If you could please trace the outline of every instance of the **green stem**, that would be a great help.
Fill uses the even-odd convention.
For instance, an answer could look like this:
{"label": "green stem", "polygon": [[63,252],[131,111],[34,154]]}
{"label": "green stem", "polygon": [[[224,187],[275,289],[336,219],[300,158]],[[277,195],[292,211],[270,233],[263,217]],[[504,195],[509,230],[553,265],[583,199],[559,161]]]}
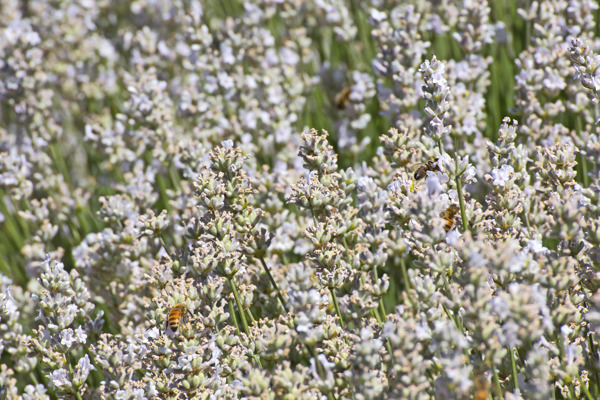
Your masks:
{"label": "green stem", "polygon": [[88,221],[92,225],[86,233],[88,233],[94,231],[100,231],[103,226],[101,223],[88,207],[86,207],[85,216],[84,214],[83,219]]}
{"label": "green stem", "polygon": [[57,168],[56,167],[57,171],[63,175],[67,184],[69,188],[72,188],[72,183],[71,178],[69,173],[69,169],[67,165],[64,157],[60,149],[56,143],[49,144],[50,156],[54,162],[54,164]]}
{"label": "green stem", "polygon": [[176,189],[180,189],[181,187],[181,182],[179,178],[179,176],[176,170],[171,163],[171,167],[168,170],[170,178],[174,188]]}
{"label": "green stem", "polygon": [[525,205],[528,207],[524,208],[523,213],[526,224],[529,233],[531,230],[531,228],[529,219],[528,215],[529,209],[529,205],[527,204]]}
{"label": "green stem", "polygon": [[239,295],[238,289],[233,280],[233,278],[229,277],[228,280],[230,285],[232,289],[233,294],[238,307],[240,316],[242,321],[242,325],[245,333],[249,336],[249,331],[247,322],[244,310]]}
{"label": "green stem", "polygon": [[[373,318],[374,317],[377,320],[378,324],[378,325],[382,325],[382,320],[377,308],[372,308],[374,309],[370,309],[369,312]],[[360,277],[361,284],[365,285],[364,284],[365,280],[364,281],[364,276],[362,273]]]}
{"label": "green stem", "polygon": [[[317,356],[315,350],[307,344],[305,342],[305,345],[311,356],[311,357],[315,359],[315,362],[319,376],[323,379],[324,379],[326,375],[325,372],[324,368]],[[329,392],[327,395],[330,400],[333,396],[332,393]]]}
{"label": "green stem", "polygon": [[455,164],[455,180],[457,187],[457,191],[460,209],[461,213],[461,217],[463,229],[464,232],[467,232],[468,227],[465,210],[464,200],[461,181],[459,172],[458,167],[458,138],[455,138],[454,142]]}
{"label": "green stem", "polygon": [[572,382],[568,385],[568,387],[570,396],[572,397],[570,398],[575,400],[578,399],[575,393],[574,386]]}
{"label": "green stem", "polygon": [[[587,163],[586,159],[582,153],[580,151],[579,155],[582,168],[583,179],[583,183],[584,187],[588,187],[589,185],[589,179],[588,174]],[[576,132],[578,136],[578,137],[582,137],[580,135],[582,128],[582,123],[581,116],[577,116],[575,122],[576,128]]]}
{"label": "green stem", "polygon": [[171,258],[171,257],[165,242],[160,233],[158,233],[157,236],[158,237],[160,242],[164,249],[168,256],[169,254],[169,258]]}
{"label": "green stem", "polygon": [[369,311],[371,311],[371,315],[377,320],[379,326],[380,325],[382,324],[382,320],[380,315],[377,309],[378,308],[374,308]]}
{"label": "green stem", "polygon": [[584,187],[588,187],[589,185],[589,179],[588,175],[587,162],[585,157],[580,153],[580,157],[581,161],[583,178]]}
{"label": "green stem", "polygon": [[507,348],[510,360],[511,368],[513,379],[514,388],[518,390],[519,388],[517,372],[516,364],[515,360],[514,353],[510,346],[507,347],[509,348]]}
{"label": "green stem", "polygon": [[345,237],[342,237],[342,243],[344,247],[346,253],[348,265],[352,265],[350,252],[346,241]]}
{"label": "green stem", "polygon": [[[456,314],[452,313],[447,309],[445,305],[441,304],[444,310],[447,315],[454,323],[457,328],[463,333],[464,333],[464,328],[460,319]],[[445,292],[449,292],[449,285],[445,272],[442,272],[441,274],[443,282],[443,288]]]}
{"label": "green stem", "polygon": [[318,225],[316,216],[313,209],[310,197],[309,196],[308,201],[310,208],[310,210],[313,221],[313,222],[315,229]]}
{"label": "green stem", "polygon": [[411,292],[412,285],[408,275],[406,266],[404,258],[400,259],[401,272],[403,277],[405,289],[405,292],[409,301],[414,308],[417,305],[412,297]]}
{"label": "green stem", "polygon": [[562,363],[565,354],[564,349],[564,345],[562,337],[557,334],[555,334],[554,337],[554,339],[557,345],[559,352],[559,356]]}
{"label": "green stem", "polygon": [[598,372],[598,370],[594,363],[597,358],[598,354],[596,351],[594,343],[591,335],[588,332],[588,339],[591,352],[591,355],[592,363],[590,364],[594,365],[595,386],[594,387],[594,395],[598,396],[600,392],[600,378]]}
{"label": "green stem", "polygon": [[80,210],[75,211],[75,216],[84,233],[86,234],[91,232],[91,230],[88,222],[86,218],[85,214],[90,214],[84,209]]}
{"label": "green stem", "polygon": [[263,257],[261,256],[258,257],[268,277],[276,291],[277,295],[282,307],[287,314],[288,311],[285,300],[284,298],[266,263]]}
{"label": "green stem", "polygon": [[[77,389],[75,393],[76,397],[78,400],[82,400],[81,396],[79,392],[79,389]],[[69,370],[71,375],[73,375],[73,370],[72,366],[70,362],[68,362]]]}
{"label": "green stem", "polygon": [[492,379],[496,389],[498,398],[499,400],[503,400],[504,398],[503,399],[502,389],[500,384],[495,366],[492,365]]}
{"label": "green stem", "polygon": [[[238,290],[232,277],[229,277],[228,280],[230,285],[240,312],[239,313],[242,320],[242,324],[245,332],[249,337],[249,331],[247,321],[245,315],[245,311],[243,308],[242,303],[240,299]],[[258,353],[255,357],[257,365],[262,369],[262,364]],[[251,310],[247,310],[248,314],[253,322],[255,323],[254,317],[250,311]],[[230,307],[233,308],[230,303]],[[239,334],[239,327],[238,332]]]}
{"label": "green stem", "polygon": [[[15,226],[18,226],[21,234],[15,237],[11,236],[11,239],[17,240],[17,237],[20,242],[24,242],[24,239],[30,237],[29,228],[25,219],[23,218],[15,218]],[[22,201],[17,201],[8,193],[4,193],[3,190],[0,194],[3,199],[7,197],[8,201],[4,200],[6,204],[10,203],[16,208],[21,210],[28,211],[31,209],[29,206],[28,202]],[[13,214],[5,207],[2,209],[6,209],[9,214]],[[16,246],[21,249],[22,244]]]}
{"label": "green stem", "polygon": [[239,336],[240,333],[240,330],[236,315],[233,305],[232,301],[230,299],[228,302],[231,316],[235,326]]}
{"label": "green stem", "polygon": [[468,231],[468,226],[466,217],[464,201],[460,177],[457,173],[456,178],[458,197],[461,214],[461,217],[463,229],[464,233]]}
{"label": "green stem", "polygon": [[305,343],[305,345],[311,356],[311,357],[315,359],[315,363],[317,368],[317,371],[320,377],[323,378],[325,377],[325,372],[323,367],[320,361],[317,356],[315,351],[312,347]]}
{"label": "green stem", "polygon": [[447,316],[455,325],[458,329],[459,326],[455,319],[454,320],[454,316],[447,307],[443,304],[441,304],[444,312]]}
{"label": "green stem", "polygon": [[[380,308],[381,308],[384,315],[383,317],[383,321],[377,309],[377,308],[371,310],[372,315],[376,318],[377,321],[380,326],[383,325],[383,322],[387,321],[387,316],[385,312],[385,309],[382,302],[382,301],[381,297],[379,300],[380,304]],[[394,357],[393,352],[391,347],[391,343],[389,338],[386,338],[385,344],[389,354],[393,361]],[[377,272],[375,267],[375,275],[377,278]],[[362,276],[361,279],[362,281]]]}
{"label": "green stem", "polygon": [[386,338],[385,344],[388,352],[389,353],[393,364],[392,365],[396,363],[396,359],[395,359],[393,351],[391,346],[391,342],[389,338]]}
{"label": "green stem", "polygon": [[[458,314],[454,317],[456,317],[456,323],[459,330],[464,333],[465,331],[464,325],[463,325],[461,317]],[[467,354],[468,356],[468,351]]]}
{"label": "green stem", "polygon": [[29,374],[30,377],[34,384],[35,385],[37,386],[39,383],[34,373],[32,372],[34,371],[30,371]]}
{"label": "green stem", "polygon": [[337,299],[337,296],[336,296],[334,291],[333,288],[330,288],[330,291],[334,305],[336,312],[338,315],[340,319],[340,324],[342,328],[345,328],[344,322],[342,316]]}
{"label": "green stem", "polygon": [[578,377],[579,383],[580,381],[580,386],[583,391],[585,395],[588,400],[594,400],[594,398],[589,391],[588,388],[581,379],[581,377]]}
{"label": "green stem", "polygon": [[383,305],[383,300],[380,296],[379,301],[379,306],[381,313],[383,321],[384,322],[388,321],[387,320],[387,315],[384,304]]}
{"label": "green stem", "polygon": [[[384,322],[388,321],[387,320],[387,313],[385,309],[385,307],[383,303],[383,300],[380,296],[379,301],[379,307],[383,321]],[[375,265],[374,270],[375,283],[377,283],[378,279],[378,275],[377,266],[376,267]],[[377,320],[380,322],[381,325],[381,321]]]}
{"label": "green stem", "polygon": [[246,311],[248,314],[248,316],[252,324],[252,325],[256,325],[256,321],[250,309],[247,309]]}

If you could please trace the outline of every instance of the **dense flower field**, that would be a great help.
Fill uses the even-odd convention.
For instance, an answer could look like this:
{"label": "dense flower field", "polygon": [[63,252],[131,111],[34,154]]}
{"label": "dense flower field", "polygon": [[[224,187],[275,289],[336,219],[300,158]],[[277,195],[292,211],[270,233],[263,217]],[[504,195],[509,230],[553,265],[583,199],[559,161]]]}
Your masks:
{"label": "dense flower field", "polygon": [[0,399],[544,399],[599,399],[600,391],[600,39],[598,2],[587,0],[504,1],[282,0],[0,0]]}

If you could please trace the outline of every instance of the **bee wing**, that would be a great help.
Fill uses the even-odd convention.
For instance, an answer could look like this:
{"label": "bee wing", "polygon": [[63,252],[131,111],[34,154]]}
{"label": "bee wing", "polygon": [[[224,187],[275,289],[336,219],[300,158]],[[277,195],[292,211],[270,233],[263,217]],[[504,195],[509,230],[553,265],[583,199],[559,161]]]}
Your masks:
{"label": "bee wing", "polygon": [[448,211],[452,216],[453,217],[458,213],[459,209],[459,207],[455,204],[453,204],[449,206]]}
{"label": "bee wing", "polygon": [[425,163],[419,162],[415,162],[417,163],[408,164],[406,167],[408,171],[413,172],[417,170],[419,168],[425,165]]}
{"label": "bee wing", "polygon": [[421,167],[433,167],[437,166],[437,160],[439,159],[432,159],[425,162],[418,162],[411,164],[408,165],[407,168],[411,168],[411,169],[415,170]]}
{"label": "bee wing", "polygon": [[444,228],[447,232],[451,230],[454,225],[455,219],[455,217],[458,212],[459,208],[455,204],[451,204],[445,211],[440,214],[440,215],[444,220],[445,221]]}
{"label": "bee wing", "polygon": [[451,204],[448,208],[441,213],[440,212],[440,217],[444,218],[445,219],[453,219],[456,214],[458,213],[459,209],[457,205],[453,204]]}

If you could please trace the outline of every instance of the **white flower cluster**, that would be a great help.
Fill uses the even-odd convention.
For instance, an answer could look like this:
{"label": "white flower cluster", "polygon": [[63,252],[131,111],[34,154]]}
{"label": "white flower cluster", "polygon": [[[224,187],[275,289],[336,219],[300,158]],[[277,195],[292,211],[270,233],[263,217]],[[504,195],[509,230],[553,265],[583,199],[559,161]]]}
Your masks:
{"label": "white flower cluster", "polygon": [[384,399],[600,399],[600,46],[597,2],[589,0],[526,2],[451,0],[433,2],[376,0],[137,0],[129,3],[98,0],[3,0],[0,21],[0,399]]}

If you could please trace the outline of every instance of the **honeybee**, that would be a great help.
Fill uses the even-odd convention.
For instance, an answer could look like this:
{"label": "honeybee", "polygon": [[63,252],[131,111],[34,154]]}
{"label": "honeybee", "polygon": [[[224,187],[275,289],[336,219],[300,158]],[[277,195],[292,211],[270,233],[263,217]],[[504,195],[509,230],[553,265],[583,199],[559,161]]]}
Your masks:
{"label": "honeybee", "polygon": [[483,373],[479,373],[474,376],[473,381],[474,391],[474,395],[473,400],[487,400],[489,397],[489,383]]}
{"label": "honeybee", "polygon": [[351,88],[349,87],[345,87],[335,96],[334,101],[335,107],[341,110],[345,109],[348,104],[350,100]]}
{"label": "honeybee", "polygon": [[481,388],[476,391],[474,396],[474,400],[487,400],[489,397],[489,393],[487,389]]}
{"label": "honeybee", "polygon": [[437,163],[438,159],[437,157],[436,159],[432,160],[420,165],[415,171],[414,174],[414,179],[416,180],[420,180],[426,177],[428,171],[440,171],[440,169]]}
{"label": "honeybee", "polygon": [[182,319],[188,311],[185,305],[180,303],[173,306],[169,312],[167,318],[165,328],[168,332],[169,328],[170,328],[172,332],[176,332],[179,326]]}
{"label": "honeybee", "polygon": [[459,209],[458,205],[452,204],[440,215],[445,221],[445,223],[444,228],[447,232],[451,230],[454,224],[456,214],[458,213]]}

